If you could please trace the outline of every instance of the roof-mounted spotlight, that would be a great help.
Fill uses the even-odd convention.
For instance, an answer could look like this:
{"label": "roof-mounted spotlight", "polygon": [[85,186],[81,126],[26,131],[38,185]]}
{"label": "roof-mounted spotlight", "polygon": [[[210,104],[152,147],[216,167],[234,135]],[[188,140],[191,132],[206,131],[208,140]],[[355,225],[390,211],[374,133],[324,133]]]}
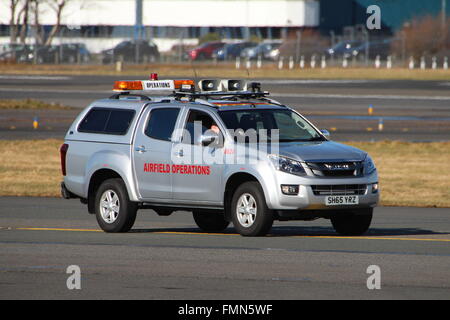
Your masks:
{"label": "roof-mounted spotlight", "polygon": [[222,80],[221,85],[223,91],[232,91],[230,92],[237,91],[245,91],[246,89],[246,82],[241,80]]}
{"label": "roof-mounted spotlight", "polygon": [[216,80],[211,80],[207,79],[209,80],[203,80],[199,81],[198,86],[200,90],[200,91],[204,92],[213,91],[219,91],[220,81]]}
{"label": "roof-mounted spotlight", "polygon": [[252,82],[248,84],[247,90],[248,90],[255,93],[259,93],[263,92],[261,90],[261,83],[257,82]]}

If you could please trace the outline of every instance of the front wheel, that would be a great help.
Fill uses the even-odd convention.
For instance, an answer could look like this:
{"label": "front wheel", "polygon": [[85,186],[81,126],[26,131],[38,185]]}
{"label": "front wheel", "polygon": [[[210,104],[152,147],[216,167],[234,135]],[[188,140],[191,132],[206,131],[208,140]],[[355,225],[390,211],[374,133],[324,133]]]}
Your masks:
{"label": "front wheel", "polygon": [[267,234],[271,228],[273,223],[273,214],[268,208],[266,204],[263,190],[258,182],[246,182],[237,188],[233,196],[230,210],[233,223],[235,228],[238,233],[244,236],[263,236]]}
{"label": "front wheel", "polygon": [[230,222],[226,221],[224,215],[221,213],[209,212],[193,211],[193,217],[195,222],[200,229],[206,232],[223,232],[228,226]]}
{"label": "front wheel", "polygon": [[341,235],[346,236],[358,236],[363,234],[367,232],[370,226],[372,220],[373,214],[373,210],[371,207],[370,209],[362,210],[356,212],[346,213],[341,213],[337,214],[331,218],[331,222],[335,231]]}
{"label": "front wheel", "polygon": [[128,232],[132,227],[136,218],[137,208],[137,204],[130,201],[126,187],[124,183],[121,179],[109,179],[102,183],[97,191],[95,199],[95,210],[97,221],[102,230],[109,233],[117,233]]}

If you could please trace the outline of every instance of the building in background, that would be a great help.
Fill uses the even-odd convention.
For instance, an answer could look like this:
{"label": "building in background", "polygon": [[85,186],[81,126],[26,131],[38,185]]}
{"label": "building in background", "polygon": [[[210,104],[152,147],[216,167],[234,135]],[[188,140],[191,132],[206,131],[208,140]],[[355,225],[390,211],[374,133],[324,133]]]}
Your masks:
{"label": "building in background", "polygon": [[[136,37],[136,4],[142,1],[142,24],[139,28],[139,36],[145,39],[152,39],[159,47],[161,51],[169,50],[174,43],[179,43],[180,39],[185,42],[195,44],[198,38],[208,33],[217,32],[225,39],[243,39],[255,36],[262,38],[280,38],[292,29],[305,28],[317,28],[319,24],[319,0],[313,0],[151,0],[68,0],[62,15],[60,37],[57,41],[65,42],[70,41],[85,42],[90,50],[94,52],[113,46],[123,40]],[[0,22],[1,42],[8,42],[10,16],[9,1],[2,0],[0,4]],[[54,12],[43,3],[40,14],[40,21],[49,31],[56,22]],[[33,35],[30,29],[28,36],[28,41],[33,42]]]}
{"label": "building in background", "polygon": [[[369,5],[375,4],[381,7],[382,29],[378,33],[387,36],[391,35],[415,18],[427,15],[438,17],[446,0],[67,0],[61,19],[61,28],[54,42],[56,44],[72,42],[84,42],[90,51],[95,53],[114,46],[123,40],[138,37],[156,42],[160,51],[169,51],[175,44],[196,45],[199,37],[209,33],[218,33],[222,39],[229,40],[257,37],[261,39],[279,39],[298,30],[311,29],[319,30],[323,36],[344,34],[342,38],[349,38],[345,34],[347,26],[364,26],[368,17],[366,10]],[[10,0],[0,0],[0,43],[9,43]],[[43,1],[39,11],[40,21],[44,30],[49,33],[56,22],[55,13],[46,5],[47,1]],[[27,31],[26,43],[34,43],[34,32],[31,26]],[[446,15],[450,17],[450,3],[446,8]],[[137,19],[137,11],[142,11],[142,17]],[[137,10],[136,4],[142,5],[142,10]],[[334,39],[339,42],[339,36]]]}
{"label": "building in background", "polygon": [[441,14],[443,4],[444,4],[446,15],[450,17],[450,3],[445,6],[447,0],[337,0],[320,0],[320,29],[322,33],[327,34],[331,31],[339,35],[346,26],[352,26],[360,24],[365,25],[368,15],[365,10],[371,5],[378,5],[381,10],[382,27],[381,32],[387,34],[392,34],[399,30],[407,23],[416,18],[428,15],[437,17]]}

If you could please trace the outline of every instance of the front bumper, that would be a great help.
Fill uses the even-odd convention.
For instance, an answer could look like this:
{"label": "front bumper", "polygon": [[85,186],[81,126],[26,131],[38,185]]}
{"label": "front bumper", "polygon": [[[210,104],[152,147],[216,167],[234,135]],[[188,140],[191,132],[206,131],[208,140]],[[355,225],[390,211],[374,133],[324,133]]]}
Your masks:
{"label": "front bumper", "polygon": [[[274,192],[270,192],[267,203],[268,207],[273,210],[332,210],[355,209],[372,208],[378,206],[380,195],[380,189],[373,193],[373,184],[378,182],[378,177],[376,171],[372,174],[364,177],[338,178],[323,178],[299,177],[283,173],[278,173],[276,179],[276,185],[269,188]],[[313,186],[342,186],[344,185],[366,185],[366,192],[358,194],[359,202],[357,205],[339,205],[327,206],[325,200],[328,195],[345,195],[341,193],[321,195],[315,194],[313,190]],[[287,195],[282,193],[281,189],[281,185],[299,185],[299,191],[297,195]]]}

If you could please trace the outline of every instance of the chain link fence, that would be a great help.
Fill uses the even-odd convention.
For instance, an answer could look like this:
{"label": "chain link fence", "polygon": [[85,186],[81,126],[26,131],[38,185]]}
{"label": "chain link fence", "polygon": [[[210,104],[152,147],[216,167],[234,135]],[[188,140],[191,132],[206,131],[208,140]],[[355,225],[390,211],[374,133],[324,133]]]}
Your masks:
{"label": "chain link fence", "polygon": [[[148,28],[139,33],[140,40],[135,40],[137,31],[132,28],[120,31],[108,30],[103,27],[96,31],[82,32],[65,27],[61,30],[51,46],[40,46],[29,44],[7,44],[7,37],[0,38],[4,44],[0,45],[0,63],[63,64],[86,64],[103,65],[120,63],[135,64],[183,64],[200,63],[214,66],[229,65],[239,68],[256,68],[271,67],[281,69],[310,68],[341,68],[362,67],[385,68],[441,68],[448,69],[448,58],[450,54],[450,45],[448,27],[441,28],[434,19],[425,18],[408,26],[391,35],[371,33],[362,25],[345,27],[339,35],[332,32],[325,36],[314,30],[292,30],[288,32],[276,34],[278,38],[267,39],[263,34],[254,34],[247,40],[229,38],[234,34],[227,34],[227,39],[223,40],[224,33],[219,31],[203,38],[211,41],[205,42],[198,38],[199,34],[184,28],[173,31],[155,32],[154,28]],[[27,42],[34,41],[30,37]],[[236,34],[238,38],[243,34]]]}

